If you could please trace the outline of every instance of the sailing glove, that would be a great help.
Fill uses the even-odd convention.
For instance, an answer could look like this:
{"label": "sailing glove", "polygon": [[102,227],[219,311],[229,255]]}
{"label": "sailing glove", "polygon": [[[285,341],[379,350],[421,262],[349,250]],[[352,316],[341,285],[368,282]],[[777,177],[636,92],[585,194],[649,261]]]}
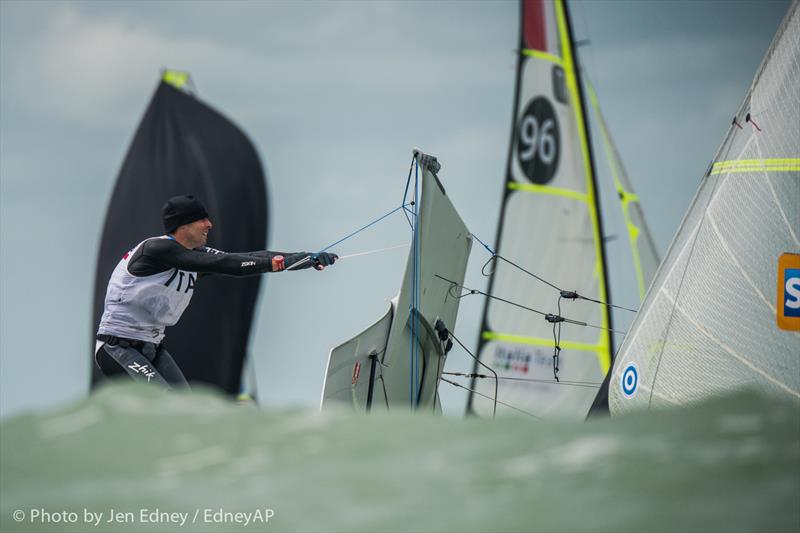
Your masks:
{"label": "sailing glove", "polygon": [[312,259],[315,263],[314,267],[318,270],[323,270],[327,266],[333,265],[338,258],[338,255],[331,253],[324,252],[317,254],[312,254]]}
{"label": "sailing glove", "polygon": [[[323,252],[318,254],[314,254],[307,252],[298,252],[300,253],[291,254],[285,257],[284,262],[285,268],[295,270],[305,269],[313,266],[318,270],[323,270],[326,266],[330,266],[338,259],[338,255],[331,253]],[[296,267],[292,265],[303,262]]]}

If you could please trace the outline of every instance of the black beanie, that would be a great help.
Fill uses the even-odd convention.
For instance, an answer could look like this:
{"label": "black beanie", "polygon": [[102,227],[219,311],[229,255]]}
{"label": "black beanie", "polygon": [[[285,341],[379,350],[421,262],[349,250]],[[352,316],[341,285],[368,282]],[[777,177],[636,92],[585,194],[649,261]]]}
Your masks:
{"label": "black beanie", "polygon": [[205,208],[200,201],[196,200],[192,195],[183,195],[170,198],[164,205],[162,209],[162,215],[164,226],[166,233],[173,233],[179,226],[208,218],[208,214]]}

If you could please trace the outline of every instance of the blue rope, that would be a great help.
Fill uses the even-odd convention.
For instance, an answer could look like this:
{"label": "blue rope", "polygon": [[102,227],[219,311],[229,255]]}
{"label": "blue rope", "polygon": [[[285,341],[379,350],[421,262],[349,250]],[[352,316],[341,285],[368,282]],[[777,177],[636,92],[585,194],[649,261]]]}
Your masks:
{"label": "blue rope", "polygon": [[384,219],[396,212],[407,207],[408,204],[404,204],[383,215],[377,219],[367,224],[359,229],[340,239],[335,242],[312,255],[316,256],[328,250],[334,246],[354,236],[364,230],[379,222]]}
{"label": "blue rope", "polygon": [[476,235],[472,233],[469,234],[476,239],[479,243],[483,245],[486,250],[492,255],[497,255],[493,250]]}

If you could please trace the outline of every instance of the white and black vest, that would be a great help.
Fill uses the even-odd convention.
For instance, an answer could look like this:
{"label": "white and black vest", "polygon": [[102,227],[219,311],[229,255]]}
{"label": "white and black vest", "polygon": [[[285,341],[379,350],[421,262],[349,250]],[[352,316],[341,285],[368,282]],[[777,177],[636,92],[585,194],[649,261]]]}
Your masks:
{"label": "white and black vest", "polygon": [[[165,328],[176,324],[191,301],[198,273],[172,268],[163,272],[147,276],[135,276],[128,271],[128,263],[138,248],[143,245],[146,239],[124,255],[113,271],[109,282],[105,299],[104,311],[99,326],[98,333],[160,344],[164,336]],[[155,238],[170,238],[164,236]]]}

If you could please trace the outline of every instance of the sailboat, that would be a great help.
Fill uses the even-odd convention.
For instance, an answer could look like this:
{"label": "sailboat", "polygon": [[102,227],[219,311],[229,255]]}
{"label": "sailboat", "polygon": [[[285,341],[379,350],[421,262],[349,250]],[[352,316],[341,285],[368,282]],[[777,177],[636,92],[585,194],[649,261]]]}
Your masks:
{"label": "sailboat", "polygon": [[[610,365],[612,351],[609,303],[603,242],[602,218],[595,180],[588,122],[566,5],[560,1],[528,0],[521,2],[521,40],[512,137],[498,238],[499,252],[489,263],[493,266],[475,374],[481,368],[496,369],[497,375],[478,374],[473,379],[469,400],[470,412],[485,415],[521,411],[537,416],[584,418]],[[408,331],[396,334],[409,319],[398,313],[406,307],[413,253],[412,249],[402,290],[383,317],[359,335],[331,350],[321,406],[344,405],[367,411],[374,405],[376,378],[384,389],[383,407],[396,403],[418,408],[423,404],[413,398],[415,380],[386,367],[384,353],[406,354]],[[589,86],[590,100],[600,126],[634,258],[641,297],[658,264],[658,255],[642,212],[604,122],[593,89]],[[446,265],[448,254],[459,265],[457,276],[449,275],[450,291],[444,298],[457,308],[456,294],[461,293],[464,272],[460,267],[461,253],[452,253],[452,244],[444,241],[427,247],[437,255],[439,265]],[[509,306],[510,301],[547,307],[551,317],[569,316],[565,324],[545,321],[518,306]],[[405,367],[414,368],[414,352],[400,357]],[[463,224],[447,223],[459,227],[457,240],[469,235]],[[426,310],[429,331],[433,331],[435,313]],[[384,392],[389,379],[397,380],[389,395]],[[439,179],[426,170],[425,184]],[[450,215],[436,214],[460,221],[454,209]],[[420,237],[425,244],[430,238],[424,230]],[[532,277],[525,266],[542,275]],[[442,366],[437,362],[437,375],[441,378]],[[502,263],[498,257],[514,258]],[[367,380],[360,377],[369,369]],[[410,394],[396,393],[407,388]],[[569,289],[562,292],[555,284]]]}
{"label": "sailboat", "polygon": [[460,287],[463,283],[472,242],[472,236],[450,200],[438,175],[441,165],[436,158],[414,149],[412,167],[422,171],[421,179],[410,190],[413,199],[409,203],[412,240],[399,294],[393,299],[384,315],[358,335],[333,348],[330,352],[320,405],[322,410],[333,408],[346,408],[358,411],[387,410],[398,407],[414,410],[441,411],[438,390],[448,351],[452,345],[448,335],[455,327],[460,298]]}
{"label": "sailboat", "polygon": [[[98,254],[94,296],[93,339],[102,312],[107,283],[113,268],[129,247],[148,237],[162,234],[161,208],[166,198],[180,194],[192,193],[206,205],[215,226],[208,244],[217,249],[238,251],[265,249],[267,238],[267,196],[264,172],[256,150],[244,132],[224,116],[200,100],[192,91],[191,79],[186,72],[168,71],[164,72],[137,130],[117,178],[107,212]],[[189,381],[211,384],[231,395],[240,394],[242,371],[246,357],[251,325],[261,277],[231,278],[213,276],[202,280],[203,290],[194,295],[195,303],[187,309],[179,324],[170,328],[167,345]],[[93,363],[93,386],[103,378]],[[226,311],[222,316],[205,311],[223,307]],[[255,392],[250,388],[246,392],[251,395]]]}
{"label": "sailboat", "polygon": [[793,1],[746,94],[683,219],[621,349],[609,381],[608,401],[612,414],[690,403],[745,387],[800,402],[800,90],[800,12],[797,0]]}
{"label": "sailboat", "polygon": [[[548,314],[571,318],[573,323],[550,322],[541,316],[492,298],[485,302],[477,359],[497,371],[501,379],[498,396],[503,401],[535,416],[579,419],[585,416],[611,364],[613,350],[612,317],[608,306],[596,302],[610,303],[602,217],[580,71],[577,60],[566,2],[562,1],[528,0],[521,1],[521,26],[513,120],[500,220],[496,237],[497,255],[509,261],[493,260],[488,292],[494,296],[547,310]],[[473,377],[467,412],[485,416],[492,413],[494,405],[485,398],[494,396],[492,380]],[[574,299],[575,292],[586,299]]]}

